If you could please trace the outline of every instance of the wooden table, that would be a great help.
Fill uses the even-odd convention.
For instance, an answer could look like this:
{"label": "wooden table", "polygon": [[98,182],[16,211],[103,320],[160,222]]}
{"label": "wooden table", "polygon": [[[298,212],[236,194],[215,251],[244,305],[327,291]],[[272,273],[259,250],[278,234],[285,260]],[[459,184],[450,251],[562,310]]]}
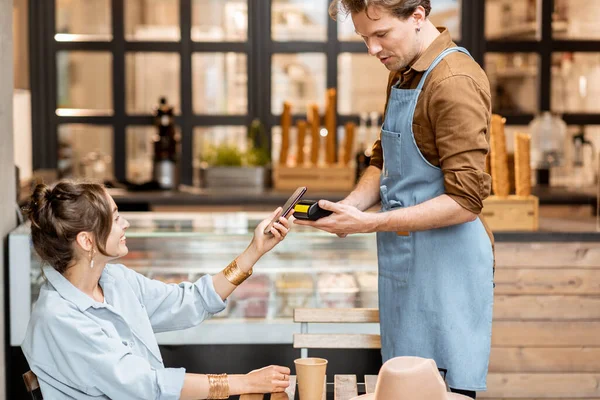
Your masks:
{"label": "wooden table", "polygon": [[[364,383],[358,383],[356,375],[334,375],[334,382],[332,384],[334,388],[333,397],[334,400],[348,400],[358,395],[358,387],[364,385],[364,391],[367,393],[374,393],[377,380],[377,375],[364,375]],[[290,385],[284,393],[279,393],[271,394],[270,400],[296,400],[296,376],[292,375],[290,377]],[[250,394],[240,396],[240,400],[261,400],[265,399],[265,395],[261,394]],[[327,400],[327,389],[325,385],[322,400]]]}

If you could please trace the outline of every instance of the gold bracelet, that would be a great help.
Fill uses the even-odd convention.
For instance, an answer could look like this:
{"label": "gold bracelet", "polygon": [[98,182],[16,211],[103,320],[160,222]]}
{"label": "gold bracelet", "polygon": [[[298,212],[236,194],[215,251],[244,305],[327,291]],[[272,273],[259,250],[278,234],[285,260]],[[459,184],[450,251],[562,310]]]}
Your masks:
{"label": "gold bracelet", "polygon": [[246,273],[241,270],[238,266],[236,260],[233,260],[223,271],[225,278],[231,283],[236,286],[237,286],[244,282],[247,278],[251,276],[253,271],[252,268]]}
{"label": "gold bracelet", "polygon": [[219,374],[221,375],[213,374],[207,374],[208,379],[209,383],[209,391],[207,399],[229,399],[229,383],[228,379],[227,374]]}

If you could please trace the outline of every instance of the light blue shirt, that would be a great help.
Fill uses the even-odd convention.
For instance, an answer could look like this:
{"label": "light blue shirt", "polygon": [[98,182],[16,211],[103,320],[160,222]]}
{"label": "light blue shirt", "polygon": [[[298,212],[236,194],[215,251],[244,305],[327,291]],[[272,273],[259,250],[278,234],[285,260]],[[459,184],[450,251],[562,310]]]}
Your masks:
{"label": "light blue shirt", "polygon": [[119,264],[108,264],[99,279],[104,292],[105,303],[96,302],[74,286],[63,276],[52,268],[43,268],[47,281],[41,288],[39,298],[32,312],[22,349],[32,371],[37,375],[44,399],[151,399],[164,400],[179,399],[184,380],[185,368],[165,368],[154,333],[184,329],[194,326],[225,308],[226,304],[215,291],[211,275],[205,275],[194,283],[168,284],[149,279]]}

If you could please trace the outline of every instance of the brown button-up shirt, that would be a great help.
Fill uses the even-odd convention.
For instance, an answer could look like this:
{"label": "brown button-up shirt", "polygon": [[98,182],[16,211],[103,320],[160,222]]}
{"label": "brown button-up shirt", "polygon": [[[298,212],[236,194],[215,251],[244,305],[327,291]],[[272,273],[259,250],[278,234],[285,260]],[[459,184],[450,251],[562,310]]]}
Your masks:
{"label": "brown button-up shirt", "polygon": [[[485,172],[486,157],[489,150],[488,137],[491,118],[491,96],[488,78],[485,73],[475,61],[463,53],[455,52],[449,54],[431,71],[426,80],[421,94],[417,102],[412,125],[416,144],[427,161],[441,168],[444,176],[445,193],[466,209],[476,214],[481,214],[483,200],[489,196],[491,188],[491,176]],[[424,52],[412,64],[400,71],[391,71],[389,78],[387,92],[388,100],[392,86],[400,81],[400,89],[415,89],[424,73],[443,50],[456,46],[446,28],[438,28],[440,34]],[[383,165],[383,154],[380,139],[374,143],[370,164],[382,169]],[[493,243],[493,236],[486,224],[486,229]]]}

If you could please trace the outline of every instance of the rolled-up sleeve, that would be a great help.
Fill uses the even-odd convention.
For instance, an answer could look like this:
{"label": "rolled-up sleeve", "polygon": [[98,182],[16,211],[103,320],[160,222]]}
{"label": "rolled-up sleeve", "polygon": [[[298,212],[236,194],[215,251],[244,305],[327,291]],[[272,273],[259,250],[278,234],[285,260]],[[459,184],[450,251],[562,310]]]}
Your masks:
{"label": "rolled-up sleeve", "polygon": [[[72,313],[63,313],[46,318],[43,324],[39,324],[34,334],[33,347],[26,354],[33,370],[42,381],[51,382],[53,386],[76,398],[81,397],[107,396],[112,399],[141,399],[174,400],[179,399],[183,386],[185,374],[185,368],[176,368],[154,369],[145,358],[133,354],[130,348],[117,338],[109,337],[96,323],[74,310]],[[46,367],[49,365],[61,365],[60,369]],[[86,396],[77,395],[74,390],[88,395]]]}
{"label": "rolled-up sleeve", "polygon": [[378,139],[373,145],[372,150],[372,154],[369,165],[374,166],[380,169],[383,169],[383,152],[380,139],[379,141]]}
{"label": "rolled-up sleeve", "polygon": [[185,376],[185,372],[186,372],[184,368],[166,368],[164,369],[156,370],[156,373],[159,390],[161,394],[164,394],[165,398],[174,399],[179,399],[182,391]]}
{"label": "rolled-up sleeve", "polygon": [[204,275],[194,283],[188,282],[183,282],[179,284],[167,284],[157,280],[153,280],[125,267],[121,266],[124,270],[125,275],[135,291],[139,293],[146,309],[154,332],[162,332],[189,328],[197,325],[211,316],[225,309],[226,303],[215,291],[211,275]]}
{"label": "rolled-up sleeve", "polygon": [[432,89],[429,105],[429,111],[433,129],[435,133],[436,143],[439,154],[440,164],[444,177],[445,193],[453,199],[464,208],[476,214],[481,212],[483,205],[483,200],[489,196],[491,188],[491,176],[485,172],[485,164],[489,146],[486,136],[488,132],[491,116],[491,99],[488,91],[478,86],[474,79],[466,75],[453,75],[441,81]]}

